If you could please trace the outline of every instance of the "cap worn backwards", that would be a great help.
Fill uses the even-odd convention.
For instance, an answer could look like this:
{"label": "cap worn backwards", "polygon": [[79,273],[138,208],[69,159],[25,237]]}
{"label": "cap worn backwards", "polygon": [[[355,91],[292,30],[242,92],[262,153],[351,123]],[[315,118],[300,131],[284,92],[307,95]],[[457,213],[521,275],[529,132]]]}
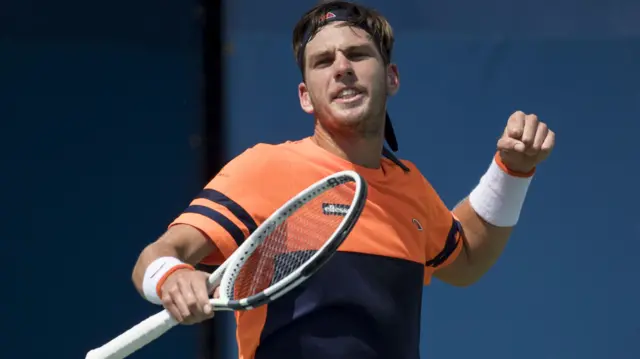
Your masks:
{"label": "cap worn backwards", "polygon": [[[355,6],[348,9],[342,8],[333,8],[326,12],[322,18],[322,26],[325,26],[330,23],[338,21],[348,21],[357,17],[356,8]],[[385,133],[385,139],[390,147],[394,152],[398,151],[398,144],[388,111],[386,114]],[[305,32],[302,42],[302,46],[298,54],[298,65],[304,76],[304,70],[303,68],[305,47],[313,35],[313,29],[308,28]],[[374,37],[375,44],[379,44],[382,42],[369,27],[365,22],[360,24],[356,25]],[[389,154],[393,155],[388,151],[382,151],[388,157]]]}

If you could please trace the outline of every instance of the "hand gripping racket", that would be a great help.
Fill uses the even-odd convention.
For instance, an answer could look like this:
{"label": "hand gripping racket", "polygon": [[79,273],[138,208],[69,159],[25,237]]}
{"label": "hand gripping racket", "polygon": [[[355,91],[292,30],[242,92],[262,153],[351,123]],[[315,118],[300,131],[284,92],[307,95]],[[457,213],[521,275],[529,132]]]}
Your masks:
{"label": "hand gripping racket", "polygon": [[[364,207],[367,195],[367,184],[355,171],[342,171],[329,176],[313,184],[288,201],[261,224],[226,261],[211,274],[207,284],[210,291],[220,285],[220,298],[209,300],[215,311],[236,311],[249,310],[272,302],[308,279],[330,259],[354,227]],[[159,337],[178,324],[170,315],[168,311],[164,310],[146,319],[102,346],[88,352],[85,359],[123,359]]]}

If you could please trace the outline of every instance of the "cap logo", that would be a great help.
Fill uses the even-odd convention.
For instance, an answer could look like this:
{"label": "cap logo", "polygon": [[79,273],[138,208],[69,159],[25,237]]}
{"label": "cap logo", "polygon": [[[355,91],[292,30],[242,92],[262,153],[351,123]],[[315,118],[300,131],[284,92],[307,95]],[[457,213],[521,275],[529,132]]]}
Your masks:
{"label": "cap logo", "polygon": [[337,17],[336,16],[333,12],[327,12],[324,17],[323,20],[327,20],[333,18]]}

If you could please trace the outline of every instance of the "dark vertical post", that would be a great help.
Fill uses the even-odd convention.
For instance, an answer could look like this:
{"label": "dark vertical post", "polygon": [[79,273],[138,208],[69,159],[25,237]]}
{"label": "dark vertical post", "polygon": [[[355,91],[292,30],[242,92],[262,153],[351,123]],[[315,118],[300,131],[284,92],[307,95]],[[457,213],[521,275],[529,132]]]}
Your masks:
{"label": "dark vertical post", "polygon": [[[223,34],[224,26],[223,21],[224,15],[222,0],[200,0],[202,14],[203,34],[202,38],[203,62],[203,105],[204,123],[202,136],[204,152],[204,165],[205,182],[209,181],[221,168],[226,161],[224,130],[224,109],[225,103],[223,91]],[[215,319],[199,324],[200,342],[199,359],[215,359],[220,358],[220,347],[224,344],[217,341]],[[201,270],[212,272],[215,268],[201,266]]]}
{"label": "dark vertical post", "polygon": [[204,90],[204,105],[205,127],[204,139],[205,157],[205,174],[208,181],[218,172],[226,161],[226,140],[224,134],[224,116],[225,100],[223,84],[223,39],[224,33],[223,5],[221,0],[200,0],[204,3],[203,50]]}

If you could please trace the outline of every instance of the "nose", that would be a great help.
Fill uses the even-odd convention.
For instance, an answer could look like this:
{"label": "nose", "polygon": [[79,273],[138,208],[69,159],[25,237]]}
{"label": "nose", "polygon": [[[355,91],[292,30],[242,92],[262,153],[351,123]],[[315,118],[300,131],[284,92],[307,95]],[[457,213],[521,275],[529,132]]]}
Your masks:
{"label": "nose", "polygon": [[334,66],[336,70],[335,73],[336,80],[340,79],[346,76],[347,77],[354,75],[352,64],[350,60],[340,52],[338,52],[334,61]]}

